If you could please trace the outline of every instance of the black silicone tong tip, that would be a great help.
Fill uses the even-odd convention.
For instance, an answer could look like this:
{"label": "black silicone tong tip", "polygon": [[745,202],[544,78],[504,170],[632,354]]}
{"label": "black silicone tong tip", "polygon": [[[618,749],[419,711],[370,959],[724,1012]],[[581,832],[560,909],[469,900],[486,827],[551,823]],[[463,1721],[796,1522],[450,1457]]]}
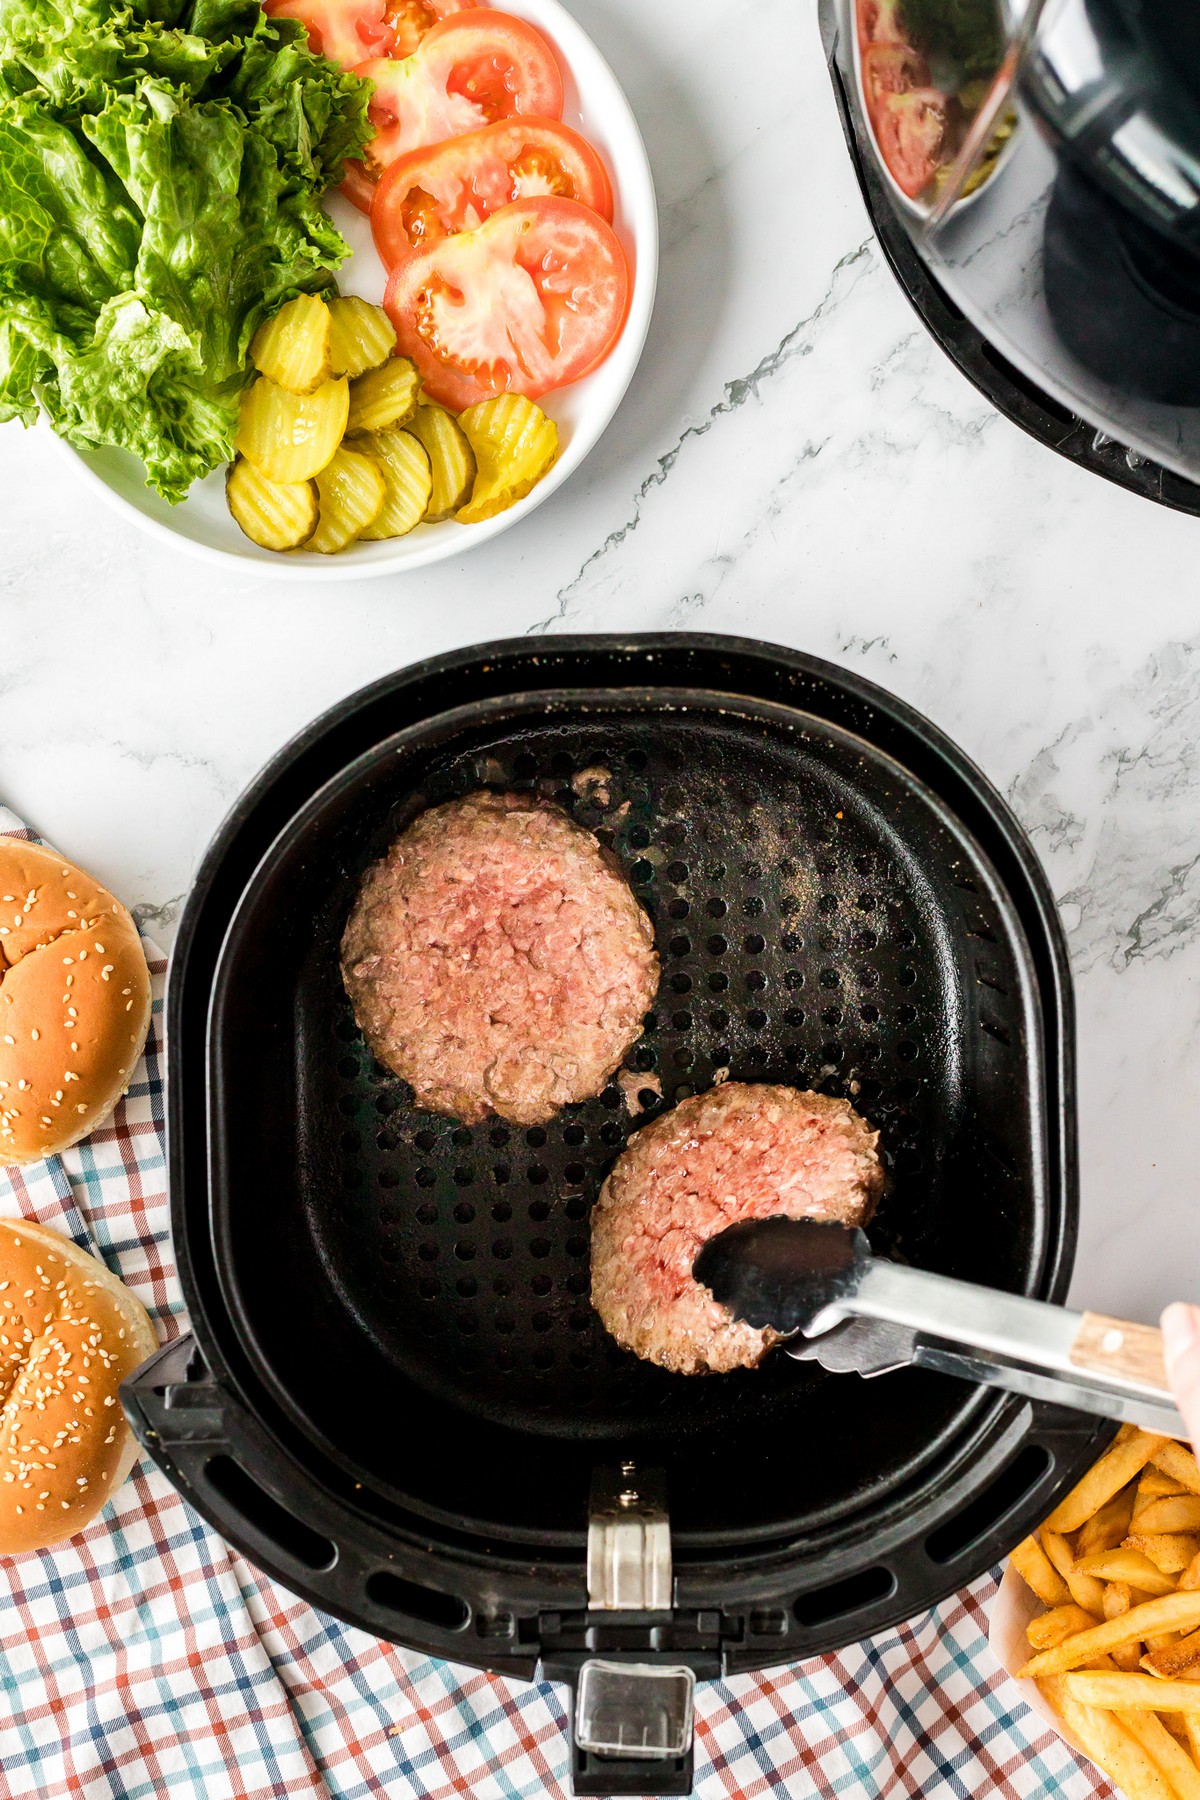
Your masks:
{"label": "black silicone tong tip", "polygon": [[854,1292],[871,1251],[863,1232],[837,1223],[775,1217],[735,1224],[706,1242],[693,1263],[694,1277],[736,1316],[757,1328],[770,1327],[785,1335],[805,1330],[824,1308]]}

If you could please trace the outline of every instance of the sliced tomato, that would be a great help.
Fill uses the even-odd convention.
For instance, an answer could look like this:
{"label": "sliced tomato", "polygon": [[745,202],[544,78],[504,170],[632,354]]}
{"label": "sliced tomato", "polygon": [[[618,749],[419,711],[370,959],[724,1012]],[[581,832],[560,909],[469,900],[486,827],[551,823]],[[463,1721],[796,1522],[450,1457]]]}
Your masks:
{"label": "sliced tomato", "polygon": [[[475,130],[494,121],[523,115],[558,120],[563,108],[562,76],[550,45],[531,25],[501,12],[476,9],[454,15],[431,28],[413,55],[399,60],[380,58],[363,62],[356,72],[372,81],[376,88],[368,110],[376,135],[367,148],[364,175],[374,179],[399,156]],[[346,190],[357,205],[363,205],[364,184],[356,182]]]}
{"label": "sliced tomato", "polygon": [[856,0],[856,22],[860,49],[865,49],[869,44],[891,42],[906,43],[907,36],[902,17],[901,0]]}
{"label": "sliced tomato", "polygon": [[928,65],[922,56],[908,45],[896,43],[873,43],[862,54],[862,82],[868,115],[873,118],[886,95],[930,87],[930,75]]}
{"label": "sliced tomato", "polygon": [[369,57],[383,57],[390,53],[396,41],[396,30],[387,17],[387,0],[265,0],[265,10],[271,17],[282,16],[297,19],[306,26],[310,49],[351,70]]}
{"label": "sliced tomato", "polygon": [[504,120],[428,149],[413,152],[391,164],[380,179],[371,208],[372,231],[381,257],[389,269],[414,247],[478,226],[503,206],[522,199],[554,195],[578,200],[611,223],[612,197],[608,174],[594,149],[575,132],[555,120]]}
{"label": "sliced tomato", "polygon": [[456,13],[481,7],[485,0],[387,0],[387,17],[395,32],[395,42],[391,55],[405,57],[413,53],[431,28],[441,20]]}
{"label": "sliced tomato", "polygon": [[904,92],[883,94],[872,121],[876,138],[883,160],[901,190],[910,198],[918,198],[930,183],[940,163],[947,125],[946,96],[937,89],[925,88]]}
{"label": "sliced tomato", "polygon": [[628,306],[630,283],[626,257],[610,225],[578,200],[549,197],[519,201],[501,208],[482,225],[410,251],[392,271],[383,303],[397,333],[399,353],[413,358],[429,396],[455,412],[505,391],[536,397],[583,377],[606,357],[621,332]]}

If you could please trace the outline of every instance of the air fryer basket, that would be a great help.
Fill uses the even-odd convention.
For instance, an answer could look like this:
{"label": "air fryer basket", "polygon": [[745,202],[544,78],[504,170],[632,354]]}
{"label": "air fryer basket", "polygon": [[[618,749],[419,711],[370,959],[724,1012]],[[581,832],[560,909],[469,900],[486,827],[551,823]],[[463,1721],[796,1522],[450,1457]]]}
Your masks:
{"label": "air fryer basket", "polygon": [[[173,1225],[196,1335],[130,1396],[152,1452],[223,1532],[320,1605],[384,1635],[487,1666],[571,1675],[594,1652],[687,1663],[701,1675],[809,1655],[910,1615],[987,1567],[1104,1439],[1096,1422],[911,1370],[865,1383],[775,1356],[759,1370],[703,1379],[669,1376],[616,1348],[588,1306],[588,1212],[609,1165],[638,1124],[721,1075],[843,1093],[880,1129],[892,1182],[871,1234],[878,1248],[924,1267],[1056,1299],[1069,1278],[1075,1214],[1068,984],[1057,926],[1035,862],[1002,805],[954,750],[892,700],[797,655],[712,638],[527,642],[449,658],[357,696],[279,759],[226,825],[190,902],[171,982]],[[539,1128],[463,1125],[422,1111],[366,1051],[337,978],[337,944],[362,871],[416,811],[485,784],[546,794],[610,844],[654,922],[664,970],[659,998],[627,1062],[633,1114],[619,1084]],[[665,1617],[590,1610],[584,1563],[592,1482],[623,1463],[666,1477],[676,1604]],[[686,1791],[686,1769],[589,1768],[578,1766],[583,1791]]]}

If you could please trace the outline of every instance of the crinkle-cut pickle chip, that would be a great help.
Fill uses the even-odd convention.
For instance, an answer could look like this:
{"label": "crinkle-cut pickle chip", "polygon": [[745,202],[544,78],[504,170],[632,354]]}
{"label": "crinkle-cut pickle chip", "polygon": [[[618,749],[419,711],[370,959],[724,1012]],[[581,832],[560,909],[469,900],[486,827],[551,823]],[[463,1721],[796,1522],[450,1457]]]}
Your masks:
{"label": "crinkle-cut pickle chip", "polygon": [[300,547],[308,541],[317,526],[319,507],[317,485],[311,480],[288,484],[273,482],[263,476],[245,458],[239,458],[230,468],[226,483],[227,504],[235,521],[250,540],[269,551],[284,551]]}
{"label": "crinkle-cut pickle chip", "polygon": [[432,473],[432,486],[425,516],[430,521],[442,520],[453,515],[469,496],[476,472],[476,460],[468,439],[451,413],[434,403],[422,400],[405,428],[421,442],[428,454]]}
{"label": "crinkle-cut pickle chip", "polygon": [[353,432],[389,430],[404,425],[415,408],[419,391],[419,379],[414,365],[406,358],[392,357],[380,367],[364,374],[351,382],[348,429]]}
{"label": "crinkle-cut pickle chip", "polygon": [[320,523],[307,545],[310,550],[325,554],[336,554],[365,532],[377,518],[385,504],[387,489],[381,468],[374,458],[357,450],[341,446],[316,479],[320,500]]}
{"label": "crinkle-cut pickle chip", "polygon": [[251,356],[258,371],[293,395],[308,395],[315,391],[332,373],[331,350],[332,321],[326,303],[318,296],[302,295],[285,304],[275,316],[260,327],[252,341]]}
{"label": "crinkle-cut pickle chip", "polygon": [[361,539],[370,541],[394,538],[407,534],[426,516],[433,481],[429,454],[408,429],[366,434],[354,440],[354,448],[363,450],[377,460],[386,485],[386,496],[382,510],[369,526],[360,533]]}
{"label": "crinkle-cut pickle chip", "polygon": [[477,472],[470,499],[457,513],[458,521],[476,523],[495,516],[526,496],[552,465],[558,453],[558,427],[532,401],[521,395],[504,394],[477,404],[460,414],[458,421],[477,459]]}
{"label": "crinkle-cut pickle chip", "polygon": [[355,296],[330,299],[332,373],[353,379],[384,364],[396,349],[395,330],[383,309]]}
{"label": "crinkle-cut pickle chip", "polygon": [[345,431],[349,404],[348,382],[343,378],[327,380],[309,396],[292,395],[266,377],[261,377],[243,393],[235,448],[268,480],[285,483],[302,482],[318,474],[329,463]]}

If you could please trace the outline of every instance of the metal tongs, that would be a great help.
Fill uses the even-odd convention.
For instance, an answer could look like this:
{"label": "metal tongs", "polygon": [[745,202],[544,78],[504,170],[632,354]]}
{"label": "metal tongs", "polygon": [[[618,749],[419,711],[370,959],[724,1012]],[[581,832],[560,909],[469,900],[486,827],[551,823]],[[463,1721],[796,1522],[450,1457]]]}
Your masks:
{"label": "metal tongs", "polygon": [[787,1354],[837,1372],[855,1372],[868,1379],[911,1364],[1026,1395],[1179,1438],[1189,1435],[1167,1385],[1160,1332],[1155,1328],[1065,1308],[907,1267],[873,1255],[864,1232],[834,1223],[776,1217],[736,1224],[706,1243],[695,1260],[693,1274],[737,1317],[756,1327],[771,1327],[787,1339]]}

